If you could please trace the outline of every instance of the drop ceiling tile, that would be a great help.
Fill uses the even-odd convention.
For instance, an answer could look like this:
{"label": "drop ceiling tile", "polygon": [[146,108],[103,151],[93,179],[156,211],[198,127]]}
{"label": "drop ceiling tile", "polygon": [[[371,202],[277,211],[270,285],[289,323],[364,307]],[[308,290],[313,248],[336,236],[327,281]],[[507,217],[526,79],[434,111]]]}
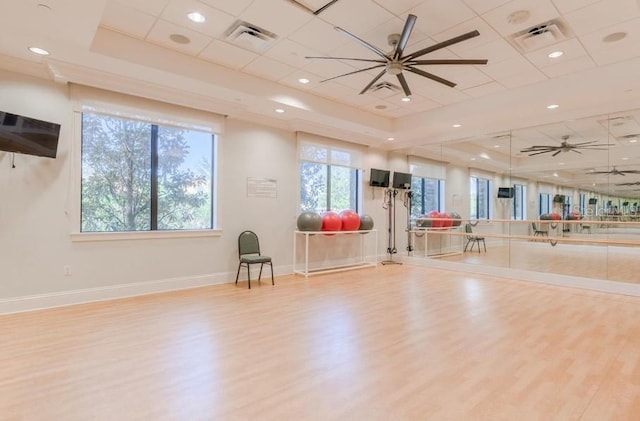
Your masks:
{"label": "drop ceiling tile", "polygon": [[411,9],[419,5],[423,0],[373,0],[387,10],[399,17],[406,18],[407,12]]}
{"label": "drop ceiling tile", "polygon": [[253,2],[242,14],[242,19],[274,33],[281,39],[285,38],[312,20],[314,16],[295,5],[286,1],[267,1],[262,0]]}
{"label": "drop ceiling tile", "polygon": [[580,71],[596,67],[596,64],[590,56],[584,54],[584,56],[564,61],[548,66],[539,69],[544,73],[544,74],[551,78],[573,73],[580,72]]}
{"label": "drop ceiling tile", "polygon": [[358,69],[340,60],[311,59],[308,59],[308,64],[301,69],[307,71],[308,71],[323,78],[323,79],[330,78],[357,70]]}
{"label": "drop ceiling tile", "polygon": [[275,81],[279,80],[296,70],[295,68],[263,56],[254,60],[242,69],[243,71],[263,78]]}
{"label": "drop ceiling tile", "polygon": [[[507,36],[539,24],[547,22],[558,17],[558,12],[553,5],[550,0],[538,0],[534,2],[527,0],[514,0],[506,4],[483,14],[482,18],[486,20],[497,32],[504,36]],[[519,23],[509,23],[509,16],[513,13],[518,11],[528,11],[530,14],[528,18]]]}
{"label": "drop ceiling tile", "polygon": [[[231,14],[235,16],[239,16],[254,0],[199,0],[201,3],[209,5],[225,12]],[[259,0],[264,3],[266,2],[263,0]],[[143,0],[137,0],[140,1],[145,1]]]}
{"label": "drop ceiling tile", "polygon": [[[401,34],[405,24],[405,19],[395,18],[395,17],[379,25],[362,35],[361,38],[384,52],[391,52],[395,48],[389,42],[389,35],[394,34]],[[420,40],[427,38],[427,35],[423,33],[418,29],[415,26],[411,33],[405,52],[409,52],[412,51],[412,44]],[[359,48],[363,48],[354,41],[352,41],[352,44],[356,44]]]}
{"label": "drop ceiling tile", "polygon": [[463,0],[467,5],[478,14],[481,15],[506,3],[511,0]]}
{"label": "drop ceiling tile", "polygon": [[475,86],[464,90],[464,93],[472,97],[479,97],[501,91],[505,90],[506,88],[500,84],[494,81],[481,85]]}
{"label": "drop ceiling tile", "polygon": [[471,52],[464,53],[464,58],[483,58],[488,60],[488,65],[493,65],[507,60],[516,59],[522,56],[507,42],[503,39],[497,39],[499,40],[492,41],[486,44],[481,45],[477,47],[472,51],[474,57],[470,57]]}
{"label": "drop ceiling tile", "polygon": [[130,7],[119,2],[113,1],[109,1],[105,7],[100,24],[105,27],[137,38],[144,39],[156,20],[154,16]]}
{"label": "drop ceiling tile", "polygon": [[345,97],[358,95],[358,91],[351,89],[345,87],[339,84],[332,82],[326,82],[318,84],[311,89],[312,92],[320,96],[331,99],[341,99]]}
{"label": "drop ceiling tile", "polygon": [[411,13],[417,16],[415,28],[430,36],[441,32],[453,26],[458,25],[477,16],[473,11],[460,0],[448,0],[444,2],[440,0],[426,0],[416,7],[411,9]]}
{"label": "drop ceiling tile", "polygon": [[591,4],[599,2],[601,0],[552,0],[554,4],[561,14],[565,14],[570,12],[587,6]]}
{"label": "drop ceiling tile", "polygon": [[[149,33],[146,39],[149,41],[162,46],[194,56],[198,55],[212,40],[212,38],[200,33],[178,25],[159,19]],[[188,44],[182,44],[174,42],[169,38],[173,34],[185,36],[191,40]]]}
{"label": "drop ceiling tile", "polygon": [[487,65],[481,66],[480,70],[499,82],[503,79],[511,77],[523,73],[527,73],[536,70],[532,64],[522,56],[517,57],[495,63],[490,61]]}
{"label": "drop ceiling tile", "polygon": [[490,82],[493,80],[478,69],[485,66],[463,65],[436,65],[432,66],[416,66],[419,68],[457,84],[456,89],[463,90],[476,86],[485,84]]}
{"label": "drop ceiling tile", "polygon": [[302,68],[309,64],[310,59],[306,59],[307,56],[321,56],[322,54],[309,48],[296,43],[287,39],[283,39],[276,44],[264,54],[266,56],[296,68]]}
{"label": "drop ceiling tile", "polygon": [[406,77],[409,85],[414,93],[425,97],[428,99],[443,105],[451,104],[463,101],[469,99],[470,97],[462,92],[455,88],[451,88],[447,86],[418,75],[408,74]]}
{"label": "drop ceiling tile", "polygon": [[220,64],[233,69],[239,69],[245,66],[258,57],[260,56],[255,53],[218,40],[214,40],[200,53],[199,57],[205,60]]}
{"label": "drop ceiling tile", "polygon": [[360,37],[364,34],[381,24],[393,18],[394,15],[377,4],[369,0],[344,0],[338,2],[319,15],[320,18],[334,26],[338,26]]}
{"label": "drop ceiling tile", "polygon": [[[584,36],[579,37],[588,52],[598,65],[604,65],[640,56],[640,48],[637,47],[640,45],[640,17],[632,20],[600,30]],[[617,32],[622,32],[627,34],[624,39],[614,42],[605,43],[602,39],[608,35]]]}
{"label": "drop ceiling tile", "polygon": [[482,18],[476,17],[437,34],[433,36],[438,42],[442,42],[457,36],[476,30],[480,33],[480,35],[447,47],[448,49],[461,56],[468,56],[473,54],[473,58],[481,58],[475,56],[475,49],[480,46],[496,40],[501,39],[501,36],[488,25]]}
{"label": "drop ceiling tile", "polygon": [[394,110],[400,108],[400,106],[396,104],[380,99],[370,104],[363,106],[362,109],[379,115],[386,116],[390,110]]}
{"label": "drop ceiling tile", "polygon": [[[195,31],[200,32],[215,38],[221,37],[236,19],[234,16],[203,4],[196,0],[171,0],[162,13],[161,18],[172,23],[189,28]],[[195,11],[200,12],[207,20],[202,23],[196,23],[188,19],[187,14]]]}
{"label": "drop ceiling tile", "polygon": [[127,0],[126,5],[138,10],[154,16],[159,17],[166,6],[169,0]]}
{"label": "drop ceiling tile", "polygon": [[325,55],[342,45],[348,42],[348,39],[337,31],[335,31],[333,26],[320,19],[314,19],[289,36],[290,40],[318,51]]}
{"label": "drop ceiling tile", "polygon": [[[560,63],[578,58],[588,54],[580,42],[577,38],[571,38],[548,47],[542,48],[533,52],[527,53],[524,56],[531,62],[539,68],[554,66]],[[555,51],[562,51],[563,55],[557,58],[549,58],[548,55]]]}
{"label": "drop ceiling tile", "polygon": [[640,9],[636,0],[603,0],[565,15],[565,19],[578,36],[587,34],[640,16]]}
{"label": "drop ceiling tile", "polygon": [[531,69],[518,73],[509,77],[503,78],[499,80],[500,84],[510,89],[528,85],[542,81],[548,79],[542,72],[532,67]]}

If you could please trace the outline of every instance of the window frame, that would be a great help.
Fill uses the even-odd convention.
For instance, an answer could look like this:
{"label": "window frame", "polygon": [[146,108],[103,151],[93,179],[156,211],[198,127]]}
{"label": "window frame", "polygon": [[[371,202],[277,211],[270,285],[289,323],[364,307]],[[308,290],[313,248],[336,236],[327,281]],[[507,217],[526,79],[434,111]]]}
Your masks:
{"label": "window frame", "polygon": [[[411,211],[410,213],[412,218],[419,217],[434,209],[427,209],[426,210],[424,196],[425,198],[425,186],[427,180],[431,181],[435,181],[437,184],[436,190],[437,204],[437,209],[435,209],[439,212],[443,212],[444,208],[445,180],[429,177],[412,176],[412,194]],[[418,215],[413,214],[413,205],[416,199],[414,197],[416,193],[413,187],[414,180],[419,180],[420,186],[420,193],[419,193],[422,198],[420,202],[420,214]]]}
{"label": "window frame", "polygon": [[526,220],[527,216],[526,207],[526,185],[522,184],[514,183],[513,186],[514,190],[513,205],[513,209],[512,220]]}
{"label": "window frame", "polygon": [[[472,220],[487,220],[491,219],[492,209],[491,205],[492,191],[492,179],[472,175],[469,179],[470,187],[469,191],[470,199],[469,218]],[[480,180],[486,183],[486,197],[484,198],[486,202],[486,217],[482,218],[478,217],[480,208],[480,195],[479,191]],[[472,204],[475,203],[475,210],[471,209]],[[473,191],[473,186],[475,183],[475,188]],[[475,201],[473,196],[475,193]]]}

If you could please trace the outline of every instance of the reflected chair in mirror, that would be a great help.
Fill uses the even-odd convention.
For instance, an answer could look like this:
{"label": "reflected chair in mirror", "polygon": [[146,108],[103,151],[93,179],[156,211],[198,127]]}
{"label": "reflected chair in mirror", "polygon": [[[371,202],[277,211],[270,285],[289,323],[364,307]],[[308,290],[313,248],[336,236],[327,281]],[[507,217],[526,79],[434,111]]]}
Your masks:
{"label": "reflected chair in mirror", "polygon": [[463,251],[466,252],[468,247],[471,243],[470,251],[472,251],[475,244],[477,244],[478,249],[478,253],[480,253],[480,242],[482,242],[484,247],[484,251],[486,252],[486,247],[485,238],[481,236],[474,235],[472,229],[471,223],[465,223],[465,230],[467,242],[466,243]]}
{"label": "reflected chair in mirror", "polygon": [[548,230],[543,229],[538,227],[536,223],[535,222],[531,222],[531,225],[534,237],[539,236],[547,236],[548,238]]}
{"label": "reflected chair in mirror", "polygon": [[253,231],[248,230],[241,233],[238,238],[239,264],[235,283],[237,285],[241,267],[246,265],[247,269],[248,279],[248,288],[251,288],[250,266],[253,264],[260,264],[260,270],[258,280],[260,282],[262,271],[265,264],[269,264],[271,271],[272,285],[275,285],[274,281],[272,261],[271,257],[267,256],[261,254],[258,237]]}

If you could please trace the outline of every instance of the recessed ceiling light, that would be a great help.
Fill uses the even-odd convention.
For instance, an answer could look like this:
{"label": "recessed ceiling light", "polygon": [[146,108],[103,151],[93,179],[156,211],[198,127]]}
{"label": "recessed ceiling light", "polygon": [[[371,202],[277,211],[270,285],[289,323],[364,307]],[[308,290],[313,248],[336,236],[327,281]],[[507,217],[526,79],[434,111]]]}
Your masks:
{"label": "recessed ceiling light", "polygon": [[635,138],[631,139],[630,138],[629,143],[636,143],[639,141]]}
{"label": "recessed ceiling light", "polygon": [[560,162],[560,163],[558,164],[562,166],[566,164],[564,162]]}
{"label": "recessed ceiling light", "polygon": [[457,124],[453,124],[452,127],[457,128],[461,127],[463,125],[459,124],[455,123]]}
{"label": "recessed ceiling light", "polygon": [[627,36],[627,32],[614,32],[602,38],[603,42],[608,43],[615,42],[623,39]]}
{"label": "recessed ceiling light", "polygon": [[42,55],[45,56],[50,54],[47,50],[37,47],[31,47],[27,48],[33,53],[38,55]]}
{"label": "recessed ceiling light", "polygon": [[473,157],[469,160],[474,161],[477,159],[474,157]]}
{"label": "recessed ceiling light", "polygon": [[559,105],[555,104],[550,104],[552,105],[548,105],[547,108],[547,109],[551,109],[550,110],[559,108]]}
{"label": "recessed ceiling light", "polygon": [[192,41],[187,36],[180,34],[172,34],[168,37],[174,42],[180,44],[188,44]]}
{"label": "recessed ceiling light", "polygon": [[629,160],[629,158],[627,157],[623,157],[622,160]]}
{"label": "recessed ceiling light", "polygon": [[188,19],[196,23],[202,23],[206,21],[206,17],[199,12],[195,11],[194,11],[187,14]]}
{"label": "recessed ceiling light", "polygon": [[556,172],[554,172],[553,175],[554,177],[558,177],[558,173]]}
{"label": "recessed ceiling light", "polygon": [[502,146],[498,145],[494,145],[493,148],[499,148]]}
{"label": "recessed ceiling light", "polygon": [[303,84],[307,84],[311,81],[309,79],[305,78],[299,78],[298,81],[299,83]]}
{"label": "recessed ceiling light", "polygon": [[410,102],[411,100],[411,98],[407,96],[406,96],[402,98],[401,97],[401,101],[406,102]]}
{"label": "recessed ceiling light", "polygon": [[387,141],[393,141],[396,139],[393,137],[389,137],[388,136]]}
{"label": "recessed ceiling light", "polygon": [[275,112],[278,113],[284,113],[285,111],[285,110],[281,108],[279,108],[275,109]]}
{"label": "recessed ceiling light", "polygon": [[554,59],[552,58],[557,58],[562,56],[563,54],[563,52],[561,51],[555,51],[548,54],[548,57]]}

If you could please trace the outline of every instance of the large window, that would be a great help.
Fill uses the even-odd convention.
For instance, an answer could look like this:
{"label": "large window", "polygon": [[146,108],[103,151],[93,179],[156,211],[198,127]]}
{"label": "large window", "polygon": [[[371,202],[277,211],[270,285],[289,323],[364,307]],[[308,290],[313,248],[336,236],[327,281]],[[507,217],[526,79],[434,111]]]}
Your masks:
{"label": "large window", "polygon": [[411,210],[411,218],[417,218],[433,210],[440,211],[440,212],[444,211],[443,207],[444,199],[444,180],[422,177],[414,177],[412,179],[412,184],[411,189],[412,193]]}
{"label": "large window", "polygon": [[539,215],[541,215],[552,212],[551,211],[551,201],[550,194],[546,193],[540,193],[539,198]]}
{"label": "large window", "polygon": [[214,191],[215,135],[208,132],[165,126],[137,120],[84,111],[82,120],[81,232],[107,232],[169,230],[197,230],[214,228]]}
{"label": "large window", "polygon": [[491,184],[489,179],[474,177],[470,177],[470,219],[490,219],[490,188]]}
{"label": "large window", "polygon": [[514,184],[514,204],[513,208],[514,212],[513,217],[514,220],[526,220],[526,186],[519,184]]}
{"label": "large window", "polygon": [[354,166],[354,152],[321,145],[303,143],[300,147],[300,211],[313,211],[317,212],[330,211],[337,211],[348,209],[361,212],[361,195],[362,171]]}

